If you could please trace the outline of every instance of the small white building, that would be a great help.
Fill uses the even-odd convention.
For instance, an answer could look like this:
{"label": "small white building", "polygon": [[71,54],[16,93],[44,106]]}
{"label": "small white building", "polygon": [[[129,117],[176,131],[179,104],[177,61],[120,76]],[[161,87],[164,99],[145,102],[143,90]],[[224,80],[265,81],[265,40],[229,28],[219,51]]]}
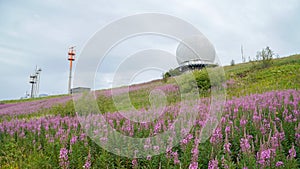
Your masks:
{"label": "small white building", "polygon": [[71,94],[77,93],[90,92],[91,90],[91,88],[83,87],[75,87],[77,88],[72,88],[71,90]]}

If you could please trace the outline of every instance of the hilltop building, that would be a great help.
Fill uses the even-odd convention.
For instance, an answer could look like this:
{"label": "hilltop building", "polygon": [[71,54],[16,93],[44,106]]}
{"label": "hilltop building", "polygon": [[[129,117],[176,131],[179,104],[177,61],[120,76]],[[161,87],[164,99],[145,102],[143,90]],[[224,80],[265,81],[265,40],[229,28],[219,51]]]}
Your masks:
{"label": "hilltop building", "polygon": [[86,87],[75,87],[77,88],[72,88],[71,90],[71,94],[80,93],[86,92],[90,92],[91,89]]}
{"label": "hilltop building", "polygon": [[199,36],[195,36],[184,39],[178,46],[176,52],[176,58],[179,65],[175,70],[178,70],[179,72],[183,72],[191,70],[200,69],[201,69],[208,66],[216,66],[215,61],[216,52],[213,46],[208,40],[206,37],[198,35]]}

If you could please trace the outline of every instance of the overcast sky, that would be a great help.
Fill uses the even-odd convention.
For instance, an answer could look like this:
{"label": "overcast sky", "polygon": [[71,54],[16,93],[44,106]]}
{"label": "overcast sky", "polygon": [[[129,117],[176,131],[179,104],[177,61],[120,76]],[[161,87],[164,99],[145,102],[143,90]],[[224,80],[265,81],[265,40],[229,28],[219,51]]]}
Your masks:
{"label": "overcast sky", "polygon": [[[40,93],[54,94],[67,93],[68,73],[67,51],[69,46],[76,45],[78,55],[91,36],[100,29],[113,21],[128,15],[149,12],[155,12],[167,14],[178,17],[194,25],[207,37],[214,46],[217,54],[223,65],[229,64],[232,59],[237,63],[241,61],[240,45],[244,45],[244,55],[254,57],[257,51],[268,45],[281,57],[293,54],[299,53],[300,35],[300,1],[296,0],[251,0],[242,0],[238,1],[228,0],[211,0],[207,1],[201,0],[143,0],[139,1],[127,0],[118,1],[114,0],[84,1],[74,0],[0,0],[0,71],[1,79],[0,88],[1,92],[0,100],[19,98],[24,95],[26,91],[30,92],[29,75],[33,72],[36,65],[42,68],[40,88]],[[111,77],[109,66],[104,67],[105,77],[98,77],[98,88],[110,87]],[[160,40],[161,44],[160,48],[174,48],[174,41],[165,46],[166,40]],[[160,75],[148,72],[149,78]],[[150,46],[154,44],[144,40],[145,46]],[[112,58],[106,65],[114,65]]]}

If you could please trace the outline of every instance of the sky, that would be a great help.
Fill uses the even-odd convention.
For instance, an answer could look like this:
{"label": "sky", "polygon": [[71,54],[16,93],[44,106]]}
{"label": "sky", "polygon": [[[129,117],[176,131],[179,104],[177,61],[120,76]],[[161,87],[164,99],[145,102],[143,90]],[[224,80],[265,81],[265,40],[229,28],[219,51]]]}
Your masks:
{"label": "sky", "polygon": [[[140,1],[126,0],[119,1],[113,0],[84,1],[74,0],[28,0],[24,1],[18,0],[0,0],[0,73],[1,77],[0,90],[0,100],[11,99],[18,99],[25,95],[26,91],[30,92],[29,75],[33,73],[36,66],[41,67],[40,92],[51,95],[67,93],[68,85],[68,70],[67,51],[70,46],[76,46],[76,57],[80,57],[80,53],[91,37],[102,28],[112,22],[123,17],[143,13],[161,13],[171,15],[189,22],[202,32],[214,46],[218,57],[223,65],[229,65],[232,59],[237,63],[241,63],[241,45],[243,45],[244,56],[254,58],[257,52],[263,48],[268,46],[281,57],[299,53],[300,35],[300,1],[296,0],[254,0],[250,1],[242,0],[238,1],[228,0],[190,0],[186,1],[178,0],[144,0]],[[109,54],[111,56],[98,69],[104,73],[97,75],[95,88],[106,88],[111,86],[114,71],[112,67],[119,64],[121,58],[127,54],[140,49],[149,48],[157,48],[175,52],[177,43],[172,40],[154,36],[136,37],[132,43],[128,39],[127,45],[114,48]],[[137,82],[159,78],[161,72],[148,71],[142,76],[137,75]]]}

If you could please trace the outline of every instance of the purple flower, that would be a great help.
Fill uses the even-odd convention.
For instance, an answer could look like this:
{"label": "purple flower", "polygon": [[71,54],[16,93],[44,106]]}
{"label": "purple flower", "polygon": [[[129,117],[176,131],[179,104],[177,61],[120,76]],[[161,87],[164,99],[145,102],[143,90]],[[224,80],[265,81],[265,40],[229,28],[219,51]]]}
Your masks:
{"label": "purple flower", "polygon": [[72,145],[76,143],[77,141],[77,136],[73,136],[70,141],[71,146]]}
{"label": "purple flower", "polygon": [[279,147],[279,141],[277,137],[276,136],[272,136],[274,137],[271,137],[271,142],[272,148],[277,149],[275,148]]}
{"label": "purple flower", "polygon": [[160,148],[159,146],[153,146],[153,148],[155,152],[159,152]]}
{"label": "purple flower", "polygon": [[231,127],[230,126],[226,126],[225,128],[225,132],[228,133],[231,131]]}
{"label": "purple flower", "polygon": [[296,156],[296,151],[294,147],[294,145],[292,145],[292,147],[289,151],[289,156],[290,160],[291,158],[295,158]]}
{"label": "purple flower", "polygon": [[198,162],[191,162],[189,166],[189,169],[198,169]]}
{"label": "purple flower", "polygon": [[271,155],[271,151],[272,150],[268,149],[263,151],[262,150],[260,158],[265,159],[270,159]]}
{"label": "purple flower", "polygon": [[138,164],[137,159],[136,158],[132,160],[133,169],[134,168],[138,166]]}
{"label": "purple flower", "polygon": [[80,140],[82,141],[86,138],[86,134],[84,133],[83,132],[80,136]]}
{"label": "purple flower", "polygon": [[197,145],[196,147],[192,149],[191,153],[194,155],[198,155],[199,153]]}
{"label": "purple flower", "polygon": [[178,158],[178,153],[177,152],[173,152],[172,155],[174,159],[174,164],[179,164],[180,162]]}
{"label": "purple flower", "polygon": [[245,119],[241,119],[240,122],[240,126],[244,127],[247,123],[247,120]]}
{"label": "purple flower", "polygon": [[276,161],[276,167],[279,167],[283,165],[284,163],[282,161],[278,161],[277,163]]}
{"label": "purple flower", "polygon": [[212,159],[214,160],[210,160],[208,165],[208,169],[218,169],[218,160],[216,159]]}
{"label": "purple flower", "polygon": [[64,169],[68,168],[69,164],[68,155],[68,150],[65,148],[61,148],[59,158],[60,163],[59,163],[62,168]]}
{"label": "purple flower", "polygon": [[181,139],[181,144],[184,145],[185,145],[189,142],[188,141],[185,137],[182,141]]}
{"label": "purple flower", "polygon": [[241,138],[240,143],[240,145],[242,152],[247,152],[250,148],[249,140],[245,138]]}
{"label": "purple flower", "polygon": [[230,149],[231,143],[226,143],[225,142],[224,147],[225,152],[230,153],[231,153]]}
{"label": "purple flower", "polygon": [[226,122],[226,118],[224,117],[222,117],[220,122],[223,124]]}
{"label": "purple flower", "polygon": [[89,151],[89,153],[87,159],[83,167],[85,169],[90,169],[91,167],[91,156]]}
{"label": "purple flower", "polygon": [[258,151],[257,155],[258,163],[264,166],[269,164],[270,162],[270,158],[271,160],[274,155],[275,157],[276,150],[274,149],[266,149],[264,150],[263,150],[259,153]]}
{"label": "purple flower", "polygon": [[229,167],[226,163],[226,161],[223,155],[221,159],[222,165],[222,167],[225,169],[229,169]]}
{"label": "purple flower", "polygon": [[213,144],[217,144],[222,141],[223,136],[221,130],[221,128],[219,127],[217,127],[211,137],[210,142]]}

